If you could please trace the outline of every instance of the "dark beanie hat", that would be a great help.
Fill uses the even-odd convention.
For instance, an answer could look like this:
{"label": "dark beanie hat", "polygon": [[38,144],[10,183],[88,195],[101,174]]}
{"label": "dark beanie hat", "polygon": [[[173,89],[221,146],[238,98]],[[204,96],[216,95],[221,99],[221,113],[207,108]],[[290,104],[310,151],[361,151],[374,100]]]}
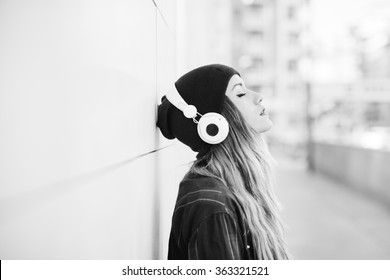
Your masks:
{"label": "dark beanie hat", "polygon": [[[203,115],[210,112],[221,113],[222,107],[227,86],[232,76],[239,73],[232,68],[224,65],[217,64],[213,64],[200,67],[193,70],[184,75],[176,81],[175,85],[177,90],[185,101],[190,105],[194,105],[199,113]],[[191,119],[185,117],[182,112],[169,102],[165,95],[162,99],[162,104],[158,106],[158,116],[157,125],[165,137],[169,139],[177,139],[191,148],[194,152],[199,152],[198,156],[205,153],[209,150],[210,145],[202,140],[199,136],[197,130],[197,124]]]}

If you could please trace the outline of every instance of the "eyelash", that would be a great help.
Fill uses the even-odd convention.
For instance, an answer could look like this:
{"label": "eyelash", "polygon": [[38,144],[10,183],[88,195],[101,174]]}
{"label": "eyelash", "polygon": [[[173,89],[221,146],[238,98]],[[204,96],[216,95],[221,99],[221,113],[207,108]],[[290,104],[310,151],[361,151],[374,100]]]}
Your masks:
{"label": "eyelash", "polygon": [[241,97],[245,95],[247,93],[243,92],[238,94],[237,93],[237,97]]}

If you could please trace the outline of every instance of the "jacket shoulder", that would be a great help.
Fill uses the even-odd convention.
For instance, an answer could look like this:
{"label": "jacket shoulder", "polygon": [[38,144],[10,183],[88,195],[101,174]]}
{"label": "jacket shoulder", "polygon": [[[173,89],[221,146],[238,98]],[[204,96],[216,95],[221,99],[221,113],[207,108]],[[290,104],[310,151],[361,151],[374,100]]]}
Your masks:
{"label": "jacket shoulder", "polygon": [[216,178],[206,177],[199,177],[201,178],[190,179],[186,179],[181,182],[178,197],[176,204],[175,211],[183,208],[195,210],[196,208],[198,214],[202,213],[202,216],[211,215],[220,212],[225,212],[229,213],[234,199],[233,195],[227,186],[220,180]]}

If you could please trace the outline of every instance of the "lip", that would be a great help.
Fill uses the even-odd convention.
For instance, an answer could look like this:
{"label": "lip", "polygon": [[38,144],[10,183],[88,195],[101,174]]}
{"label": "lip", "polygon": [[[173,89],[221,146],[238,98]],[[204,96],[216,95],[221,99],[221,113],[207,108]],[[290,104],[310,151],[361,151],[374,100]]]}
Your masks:
{"label": "lip", "polygon": [[260,114],[260,116],[264,116],[268,115],[266,111],[265,112],[265,108],[264,107]]}

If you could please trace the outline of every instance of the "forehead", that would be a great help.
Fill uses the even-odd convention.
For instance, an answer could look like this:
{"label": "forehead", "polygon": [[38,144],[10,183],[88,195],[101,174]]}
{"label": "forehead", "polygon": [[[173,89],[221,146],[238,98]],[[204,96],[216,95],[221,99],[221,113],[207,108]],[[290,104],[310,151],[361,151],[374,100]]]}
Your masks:
{"label": "forehead", "polygon": [[233,75],[229,81],[226,91],[225,95],[226,94],[227,95],[232,92],[233,89],[235,85],[240,84],[244,85],[244,81],[242,79],[239,75],[235,74],[236,75]]}

